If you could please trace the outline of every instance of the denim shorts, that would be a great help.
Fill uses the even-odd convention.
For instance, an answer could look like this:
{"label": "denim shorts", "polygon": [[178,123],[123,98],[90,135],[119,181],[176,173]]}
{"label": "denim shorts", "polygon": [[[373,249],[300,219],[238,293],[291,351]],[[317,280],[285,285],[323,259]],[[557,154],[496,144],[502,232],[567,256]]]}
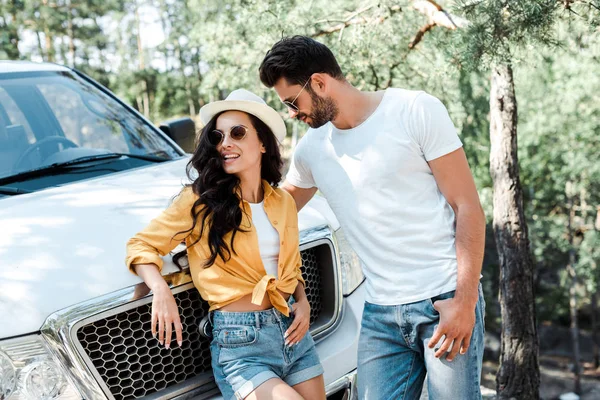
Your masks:
{"label": "denim shorts", "polygon": [[214,311],[211,316],[213,327],[213,338],[211,344],[212,367],[215,379],[224,399],[244,399],[260,385],[269,379],[280,378],[289,385],[293,386],[321,375],[324,371],[322,367],[311,336],[308,332],[301,341],[293,346],[285,346],[284,334],[294,317],[287,317],[273,307],[269,310],[254,312],[240,312]]}

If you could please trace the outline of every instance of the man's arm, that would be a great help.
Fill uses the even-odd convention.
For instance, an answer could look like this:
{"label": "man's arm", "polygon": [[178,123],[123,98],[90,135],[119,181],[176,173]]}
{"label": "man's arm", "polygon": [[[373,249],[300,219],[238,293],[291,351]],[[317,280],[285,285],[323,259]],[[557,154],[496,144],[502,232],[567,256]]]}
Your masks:
{"label": "man's arm", "polygon": [[458,267],[457,276],[457,286],[454,298],[436,302],[435,306],[440,313],[440,323],[429,344],[433,348],[442,336],[446,334],[446,339],[435,355],[439,357],[448,351],[451,342],[455,339],[455,344],[446,359],[452,360],[459,350],[464,354],[468,348],[475,320],[474,310],[478,299],[478,287],[483,259],[485,239],[485,217],[464,151],[462,148],[428,162],[440,190],[456,214],[456,250]]}
{"label": "man's arm", "polygon": [[303,208],[314,195],[318,189],[316,187],[308,188],[300,188],[291,184],[286,180],[281,187],[281,188],[285,190],[292,195],[295,201],[298,212]]}

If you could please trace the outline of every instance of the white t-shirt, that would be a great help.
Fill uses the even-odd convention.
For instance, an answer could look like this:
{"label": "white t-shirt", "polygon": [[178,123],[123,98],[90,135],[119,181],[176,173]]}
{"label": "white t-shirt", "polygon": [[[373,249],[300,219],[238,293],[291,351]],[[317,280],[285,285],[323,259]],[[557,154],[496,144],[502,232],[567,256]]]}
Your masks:
{"label": "white t-shirt", "polygon": [[278,279],[278,264],[280,245],[278,232],[271,224],[264,209],[264,202],[259,203],[249,203],[251,208],[252,216],[252,222],[254,225],[257,232],[259,248],[264,267],[267,275],[272,275]]}
{"label": "white t-shirt", "polygon": [[399,89],[387,89],[380,104],[368,119],[353,129],[341,130],[328,123],[317,129],[310,129],[297,145],[286,180],[299,188],[317,187],[326,198],[339,221],[349,242],[361,259],[366,281],[367,301],[381,305],[394,305],[415,302],[455,289],[457,266],[455,244],[455,215],[439,189],[427,162],[456,150],[462,146],[444,105],[436,98],[424,92]]}

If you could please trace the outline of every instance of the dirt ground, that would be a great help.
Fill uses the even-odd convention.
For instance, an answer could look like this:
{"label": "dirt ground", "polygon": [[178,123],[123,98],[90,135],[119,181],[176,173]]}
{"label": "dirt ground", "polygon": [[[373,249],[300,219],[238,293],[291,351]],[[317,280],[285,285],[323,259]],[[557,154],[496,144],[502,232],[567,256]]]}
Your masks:
{"label": "dirt ground", "polygon": [[[540,393],[541,400],[559,400],[560,395],[574,391],[574,384],[573,375],[569,370],[571,361],[568,357],[564,357],[551,355],[540,355],[540,372],[541,376]],[[600,370],[594,370],[592,363],[584,363],[584,369],[581,384],[582,390],[580,400],[600,400]],[[487,361],[483,363],[481,391],[483,400],[492,400],[496,398],[495,385],[496,387],[495,379],[498,363]],[[425,388],[420,400],[427,400],[428,398]]]}
{"label": "dirt ground", "polygon": [[[540,391],[540,398],[543,400],[558,400],[561,394],[572,392],[574,389],[573,373],[569,371],[572,360],[566,357],[540,355],[540,372],[541,376]],[[592,363],[584,363],[584,369],[581,381],[581,400],[600,400],[600,370],[594,370]],[[482,387],[486,388],[484,398],[493,400],[495,388],[495,375],[499,364],[487,361],[483,365],[482,380]]]}

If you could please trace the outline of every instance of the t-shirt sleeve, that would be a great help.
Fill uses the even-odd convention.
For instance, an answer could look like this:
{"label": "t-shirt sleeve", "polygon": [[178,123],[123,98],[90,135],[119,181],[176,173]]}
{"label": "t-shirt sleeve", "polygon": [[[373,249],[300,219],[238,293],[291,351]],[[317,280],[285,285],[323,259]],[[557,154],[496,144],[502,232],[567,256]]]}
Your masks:
{"label": "t-shirt sleeve", "polygon": [[297,187],[306,189],[316,187],[312,174],[307,162],[310,151],[307,135],[305,135],[298,143],[294,152],[291,158],[290,166],[286,178],[289,183]]}
{"label": "t-shirt sleeve", "polygon": [[410,110],[409,119],[409,131],[415,141],[419,146],[426,160],[430,161],[454,151],[461,147],[462,143],[457,134],[456,129],[449,116],[446,108],[440,100],[435,97],[424,92],[420,92],[416,97]]}

